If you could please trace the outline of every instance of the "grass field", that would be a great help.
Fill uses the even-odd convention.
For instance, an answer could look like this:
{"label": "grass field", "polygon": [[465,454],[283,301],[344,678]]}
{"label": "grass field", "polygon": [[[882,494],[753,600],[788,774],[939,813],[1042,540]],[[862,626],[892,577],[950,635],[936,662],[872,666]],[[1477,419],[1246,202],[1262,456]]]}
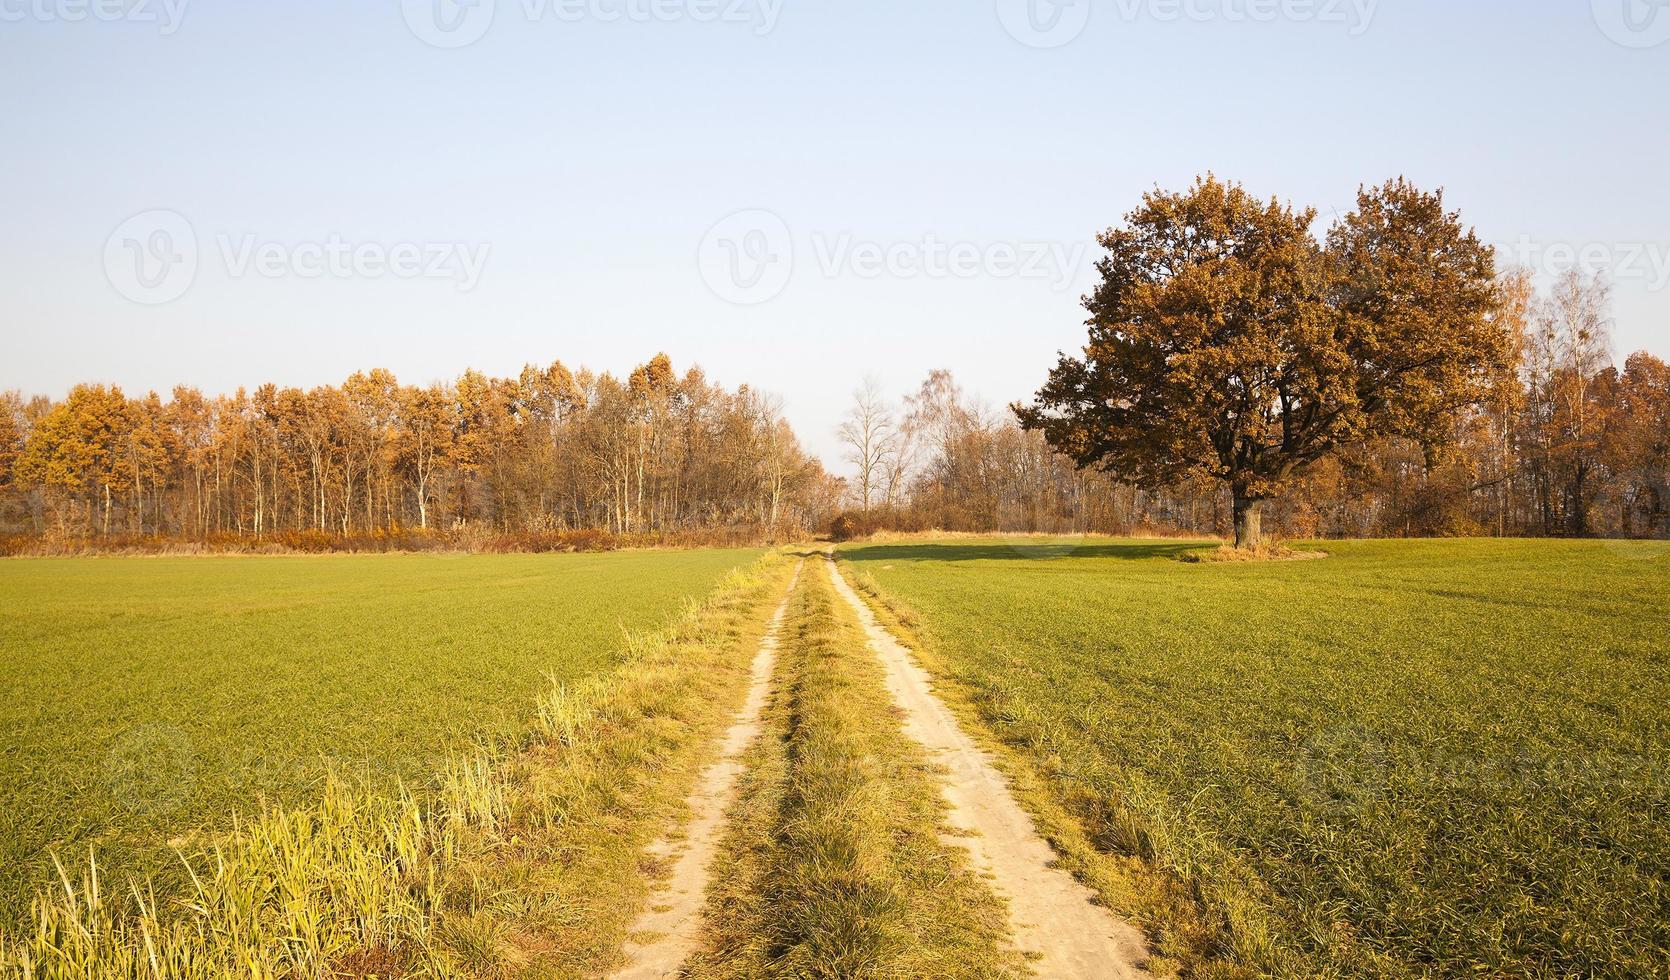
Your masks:
{"label": "grass field", "polygon": [[[917,636],[924,659],[1040,787],[1049,807],[1062,807],[1108,867],[1086,871],[1114,904],[1158,933],[1163,962],[1234,974],[1237,966],[1281,976],[1664,976],[1670,965],[1670,563],[1661,544],[1496,541],[1329,543],[1326,561],[1198,566],[1175,560],[1190,544],[1099,540],[1081,543],[965,541],[844,546],[841,556]],[[1170,887],[1122,878],[1124,866],[1141,866]]]}
{"label": "grass field", "polygon": [[289,805],[315,799],[327,769],[382,789],[427,782],[444,756],[478,738],[493,739],[529,729],[539,693],[619,663],[624,629],[641,632],[663,625],[757,551],[704,551],[535,556],[333,556],[310,558],[71,559],[0,562],[0,832],[0,911],[10,923],[26,912],[29,894],[53,874],[49,851],[78,866],[94,844],[107,878],[119,883],[130,873],[180,875],[171,846],[197,844],[266,803]]}

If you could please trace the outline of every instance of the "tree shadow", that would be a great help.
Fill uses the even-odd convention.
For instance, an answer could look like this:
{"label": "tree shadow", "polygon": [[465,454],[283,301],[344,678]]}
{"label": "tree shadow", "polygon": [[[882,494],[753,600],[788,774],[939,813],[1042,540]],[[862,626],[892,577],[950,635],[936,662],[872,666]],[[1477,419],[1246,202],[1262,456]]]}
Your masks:
{"label": "tree shadow", "polygon": [[839,551],[840,557],[855,562],[901,560],[959,562],[985,560],[1047,560],[1057,558],[1109,558],[1131,560],[1175,558],[1187,552],[1215,548],[1219,543],[1211,541],[1143,541],[1080,543],[1042,541],[1038,542],[946,541],[948,542],[894,543],[843,546]]}

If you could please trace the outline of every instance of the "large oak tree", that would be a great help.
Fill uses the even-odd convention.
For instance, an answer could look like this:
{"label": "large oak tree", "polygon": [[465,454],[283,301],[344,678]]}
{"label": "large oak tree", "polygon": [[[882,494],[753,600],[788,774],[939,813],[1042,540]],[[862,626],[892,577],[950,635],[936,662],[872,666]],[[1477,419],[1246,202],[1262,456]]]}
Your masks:
{"label": "large oak tree", "polygon": [[1019,419],[1084,468],[1097,467],[1132,483],[1160,488],[1203,473],[1226,483],[1233,493],[1236,544],[1245,547],[1261,543],[1261,507],[1294,477],[1346,444],[1377,436],[1403,436],[1438,452],[1452,431],[1456,411],[1482,398],[1512,366],[1510,331],[1494,315],[1497,302],[1493,253],[1443,205],[1441,194],[1424,193],[1401,179],[1359,192],[1358,206],[1319,241],[1312,232],[1316,211],[1257,199],[1241,187],[1207,176],[1183,193],[1150,192],[1122,227],[1101,234],[1100,282],[1087,300],[1089,337],[1082,359],[1063,355],[1031,407],[1016,407]]}

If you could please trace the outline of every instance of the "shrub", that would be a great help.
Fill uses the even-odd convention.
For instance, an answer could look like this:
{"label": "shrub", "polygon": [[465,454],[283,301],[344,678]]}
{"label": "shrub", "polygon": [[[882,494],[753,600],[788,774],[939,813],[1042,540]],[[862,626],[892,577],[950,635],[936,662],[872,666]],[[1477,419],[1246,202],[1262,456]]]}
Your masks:
{"label": "shrub", "polygon": [[829,534],[834,542],[842,542],[870,536],[877,528],[871,515],[865,513],[848,511],[840,514],[832,521]]}

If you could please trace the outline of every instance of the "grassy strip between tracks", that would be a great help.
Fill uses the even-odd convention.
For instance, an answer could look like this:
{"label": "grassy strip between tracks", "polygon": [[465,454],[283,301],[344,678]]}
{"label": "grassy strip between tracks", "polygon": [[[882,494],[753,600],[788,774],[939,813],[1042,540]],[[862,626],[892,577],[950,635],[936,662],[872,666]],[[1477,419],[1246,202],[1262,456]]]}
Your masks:
{"label": "grassy strip between tracks", "polygon": [[749,752],[740,801],[733,809],[709,901],[706,947],[686,969],[691,978],[834,977],[1012,977],[1026,973],[1019,955],[1005,948],[1005,909],[985,881],[968,867],[965,853],[949,838],[936,770],[901,730],[899,714],[884,686],[883,672],[855,620],[834,592],[821,559],[803,577],[786,621],[766,733]]}

